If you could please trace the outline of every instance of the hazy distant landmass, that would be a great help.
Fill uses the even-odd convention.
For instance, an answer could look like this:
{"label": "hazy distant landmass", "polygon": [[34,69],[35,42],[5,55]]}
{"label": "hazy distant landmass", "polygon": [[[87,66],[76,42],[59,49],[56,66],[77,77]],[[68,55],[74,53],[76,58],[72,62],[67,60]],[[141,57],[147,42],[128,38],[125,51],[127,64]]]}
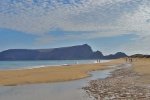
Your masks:
{"label": "hazy distant landmass", "polygon": [[135,54],[130,57],[134,58],[150,58],[150,55],[137,54]]}
{"label": "hazy distant landmass", "polygon": [[128,56],[125,53],[119,52],[115,54],[112,54],[105,56],[101,53],[103,52],[97,51],[93,51],[89,45],[85,44],[84,45],[80,45],[67,47],[56,48],[46,49],[11,49],[0,52],[0,60],[71,60],[88,59],[113,59],[125,57]]}

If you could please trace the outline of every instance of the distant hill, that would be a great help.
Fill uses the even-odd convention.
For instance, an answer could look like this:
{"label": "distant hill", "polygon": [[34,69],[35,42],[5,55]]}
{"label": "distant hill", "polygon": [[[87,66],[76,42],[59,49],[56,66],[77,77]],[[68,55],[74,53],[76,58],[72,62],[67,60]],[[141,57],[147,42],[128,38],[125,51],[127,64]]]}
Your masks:
{"label": "distant hill", "polygon": [[84,45],[80,45],[67,47],[56,48],[48,49],[11,49],[4,51],[0,52],[0,60],[68,60],[85,59],[113,59],[125,57],[128,56],[124,53],[118,52],[118,53],[106,56],[103,55],[102,52],[98,51],[94,52],[89,45],[85,44]]}
{"label": "distant hill", "polygon": [[129,57],[136,58],[150,58],[150,55],[137,54],[131,56]]}
{"label": "distant hill", "polygon": [[121,52],[117,52],[116,54],[111,54],[104,57],[106,59],[114,59],[118,58],[127,57],[127,55],[126,54]]}

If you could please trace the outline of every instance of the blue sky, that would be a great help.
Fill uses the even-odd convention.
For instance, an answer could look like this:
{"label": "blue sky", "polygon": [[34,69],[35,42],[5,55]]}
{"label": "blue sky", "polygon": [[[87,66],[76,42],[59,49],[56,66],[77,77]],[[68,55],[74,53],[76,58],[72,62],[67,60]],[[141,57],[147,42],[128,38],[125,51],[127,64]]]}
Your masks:
{"label": "blue sky", "polygon": [[150,45],[149,47],[150,39],[150,29],[149,31],[150,23],[150,0],[1,0],[0,7],[0,51],[8,49],[17,48],[32,48],[30,49],[39,48],[48,48],[69,46],[83,44],[87,43],[95,50],[99,50],[106,54],[114,53],[120,51],[126,52],[128,54],[141,53],[146,54],[150,54]]}

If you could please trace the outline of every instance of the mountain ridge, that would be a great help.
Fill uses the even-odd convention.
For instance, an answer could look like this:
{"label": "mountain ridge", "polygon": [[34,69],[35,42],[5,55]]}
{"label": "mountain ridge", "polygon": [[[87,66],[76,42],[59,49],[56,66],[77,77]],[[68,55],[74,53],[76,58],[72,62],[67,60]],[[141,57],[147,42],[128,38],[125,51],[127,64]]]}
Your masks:
{"label": "mountain ridge", "polygon": [[97,51],[93,51],[91,47],[87,44],[82,44],[84,45],[80,45],[65,47],[56,48],[44,49],[10,49],[0,52],[0,59],[1,61],[10,60],[71,60],[88,59],[115,59],[124,57],[128,56],[125,53],[119,52],[118,53],[105,56],[101,53],[103,52]]}

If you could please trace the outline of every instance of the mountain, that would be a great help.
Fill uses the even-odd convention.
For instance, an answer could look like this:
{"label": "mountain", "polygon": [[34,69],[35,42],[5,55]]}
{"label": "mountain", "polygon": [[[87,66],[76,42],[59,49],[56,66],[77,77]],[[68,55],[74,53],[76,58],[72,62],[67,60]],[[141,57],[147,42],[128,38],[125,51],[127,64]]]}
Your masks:
{"label": "mountain", "polygon": [[89,45],[85,44],[84,45],[80,45],[68,47],[55,48],[49,49],[11,49],[4,51],[0,52],[0,60],[67,60],[84,59],[114,59],[124,57],[128,56],[124,53],[122,53],[120,52],[113,55],[104,56],[102,53],[103,52],[98,51],[94,52]]}
{"label": "mountain", "polygon": [[96,59],[103,59],[104,58],[104,54],[103,56],[102,52],[98,51],[94,52],[93,51],[91,58]]}
{"label": "mountain", "polygon": [[116,54],[111,54],[104,57],[106,59],[115,59],[124,57],[128,57],[127,56],[125,53],[121,52],[117,52]]}

